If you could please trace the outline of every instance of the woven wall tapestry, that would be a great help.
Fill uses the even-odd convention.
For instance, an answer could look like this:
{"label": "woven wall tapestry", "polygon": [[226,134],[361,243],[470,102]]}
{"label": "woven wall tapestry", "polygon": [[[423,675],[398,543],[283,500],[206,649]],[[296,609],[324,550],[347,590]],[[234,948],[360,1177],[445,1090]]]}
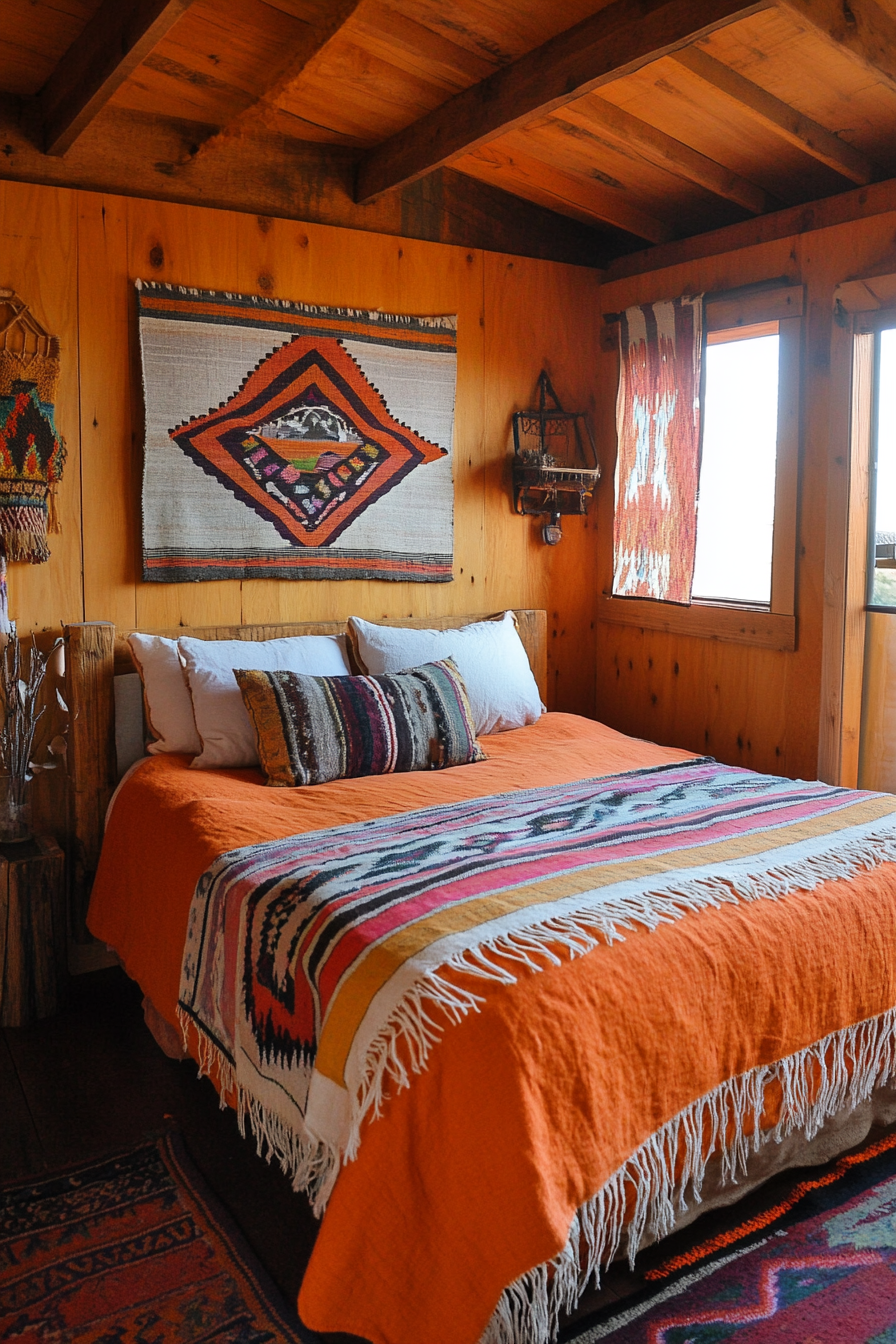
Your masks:
{"label": "woven wall tapestry", "polygon": [[64,443],[55,426],[54,411],[60,368],[58,339],[48,334],[28,309],[28,305],[11,290],[0,290],[0,549],[4,574],[6,560],[40,563],[49,559],[47,533],[59,530],[54,509],[54,492],[61,478],[66,453]]}
{"label": "woven wall tapestry", "polygon": [[617,458],[615,488],[613,595],[644,597],[689,605],[694,571],[701,432],[700,402],[703,336],[703,295],[629,308],[620,319],[620,377],[617,401]]}
{"label": "woven wall tapestry", "polygon": [[456,318],[418,317],[323,307],[137,281],[146,416],[146,438],[143,495],[144,579],[158,581],[266,578],[450,581],[453,556],[453,491],[451,455],[456,371]]}

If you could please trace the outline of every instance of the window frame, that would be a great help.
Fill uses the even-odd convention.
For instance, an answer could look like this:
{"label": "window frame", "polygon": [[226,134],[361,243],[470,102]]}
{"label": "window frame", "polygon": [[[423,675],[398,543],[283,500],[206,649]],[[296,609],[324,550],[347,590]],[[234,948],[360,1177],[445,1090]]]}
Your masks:
{"label": "window frame", "polygon": [[885,330],[896,330],[896,307],[859,315],[854,321],[854,339],[857,360],[863,337],[870,346],[865,357],[869,362],[870,388],[866,393],[865,413],[869,421],[866,432],[867,470],[867,516],[865,526],[865,581],[864,604],[866,613],[896,614],[896,604],[880,604],[871,601],[876,565],[876,515],[878,464],[877,440],[879,422],[881,334]]}
{"label": "window frame", "polygon": [[896,301],[896,272],[840,282],[833,291],[829,377],[831,430],[828,448],[827,508],[825,526],[823,619],[817,771],[820,779],[854,788],[858,782],[867,614],[866,609],[873,381],[874,325],[885,325]]}
{"label": "window frame", "polygon": [[[798,501],[799,481],[802,323],[804,296],[803,285],[777,285],[743,293],[729,292],[705,297],[704,328],[706,335],[774,321],[778,322],[779,350],[778,419],[771,595],[770,605],[696,600],[687,607],[651,598],[619,597],[606,590],[598,597],[598,615],[605,622],[789,651],[796,649],[796,596]],[[605,315],[605,321],[618,321],[617,315]]]}

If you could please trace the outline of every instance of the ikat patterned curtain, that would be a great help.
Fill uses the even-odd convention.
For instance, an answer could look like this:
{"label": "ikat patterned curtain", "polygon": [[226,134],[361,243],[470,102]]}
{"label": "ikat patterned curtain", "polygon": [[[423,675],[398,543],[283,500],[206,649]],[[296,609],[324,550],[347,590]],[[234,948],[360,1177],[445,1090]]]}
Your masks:
{"label": "ikat patterned curtain", "polygon": [[615,488],[613,596],[651,598],[689,605],[694,568],[701,432],[700,406],[703,336],[703,295],[631,307],[622,316],[620,326],[620,377],[617,401],[617,458]]}

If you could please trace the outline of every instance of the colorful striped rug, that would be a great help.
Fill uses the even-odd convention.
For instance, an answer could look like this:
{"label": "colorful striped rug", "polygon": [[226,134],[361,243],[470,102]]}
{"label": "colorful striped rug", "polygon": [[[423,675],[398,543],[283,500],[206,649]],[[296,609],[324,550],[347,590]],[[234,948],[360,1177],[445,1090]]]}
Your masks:
{"label": "colorful striped rug", "polygon": [[756,1344],[892,1344],[896,1339],[896,1132],[820,1168],[795,1174],[790,1182],[775,1181],[772,1191],[761,1191],[727,1214],[728,1228],[714,1230],[682,1252],[663,1251],[662,1243],[645,1253],[645,1289],[564,1332],[562,1340],[577,1344]]}
{"label": "colorful striped rug", "polygon": [[288,1311],[224,1211],[204,1188],[177,1135],[169,1135],[123,1154],[0,1188],[0,1339],[62,1344],[137,1344],[163,1340],[168,1344],[295,1344],[303,1339],[296,1315]]}

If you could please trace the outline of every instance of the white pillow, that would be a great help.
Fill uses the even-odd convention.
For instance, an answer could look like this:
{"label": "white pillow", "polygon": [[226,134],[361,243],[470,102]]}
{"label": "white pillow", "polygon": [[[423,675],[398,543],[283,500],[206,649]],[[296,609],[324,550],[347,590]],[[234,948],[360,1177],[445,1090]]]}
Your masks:
{"label": "white pillow", "polygon": [[415,629],[377,625],[355,617],[349,618],[350,637],[361,669],[371,675],[398,672],[449,656],[454,659],[466,687],[474,718],[477,735],[518,728],[537,721],[543,710],[537,686],[512,612],[507,611],[500,620],[476,622],[453,630]]}
{"label": "white pillow", "polygon": [[201,742],[201,753],[192,762],[193,768],[242,767],[258,764],[255,735],[233,672],[236,668],[262,671],[285,670],[312,675],[347,675],[351,672],[347,661],[345,635],[332,636],[302,636],[264,641],[210,641],[181,637],[177,643],[185,662],[196,726]]}
{"label": "white pillow", "polygon": [[194,720],[192,702],[182,660],[179,654],[177,641],[158,636],[134,633],[128,637],[128,643],[143,684],[144,703],[147,722],[156,740],[146,747],[151,754],[179,752],[195,755],[202,751]]}

